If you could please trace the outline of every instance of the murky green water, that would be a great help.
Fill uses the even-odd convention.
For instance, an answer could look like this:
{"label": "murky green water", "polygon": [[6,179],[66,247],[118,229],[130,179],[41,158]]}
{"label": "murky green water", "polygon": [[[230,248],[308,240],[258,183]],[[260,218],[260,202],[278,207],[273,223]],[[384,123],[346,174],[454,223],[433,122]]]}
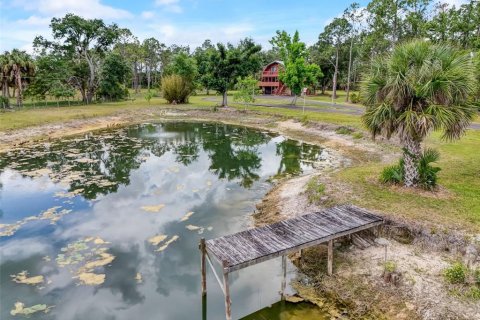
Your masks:
{"label": "murky green water", "polygon": [[[256,204],[270,188],[269,177],[279,174],[297,174],[323,164],[327,155],[321,148],[288,140],[282,137],[238,127],[210,124],[147,124],[90,134],[84,137],[43,144],[0,155],[0,235],[1,263],[0,318],[67,319],[202,319],[198,242],[201,237],[211,238],[239,231],[251,226],[250,216]],[[319,311],[307,305],[268,308],[253,314],[279,300],[280,274],[280,261],[274,260],[231,274],[231,286],[233,317],[238,318],[252,314],[249,319],[299,319],[298,312],[306,312],[302,319],[322,319]],[[224,319],[223,296],[212,274],[208,273],[207,319]],[[290,265],[289,278],[296,273]]]}

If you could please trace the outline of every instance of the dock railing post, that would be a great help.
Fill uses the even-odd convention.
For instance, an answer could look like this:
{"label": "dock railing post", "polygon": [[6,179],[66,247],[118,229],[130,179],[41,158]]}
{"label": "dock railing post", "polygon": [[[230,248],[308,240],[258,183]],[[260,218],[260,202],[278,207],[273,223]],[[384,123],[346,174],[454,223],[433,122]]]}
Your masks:
{"label": "dock railing post", "polygon": [[280,295],[281,293],[281,300],[284,301],[285,299],[286,278],[286,265],[287,267],[286,255],[282,255],[282,275],[281,290]]}
{"label": "dock railing post", "polygon": [[201,282],[202,290],[202,296],[205,296],[207,292],[206,283],[206,250],[205,239],[203,238],[201,238],[199,248],[200,246],[201,256],[201,278],[202,278]]}
{"label": "dock railing post", "polygon": [[231,320],[231,302],[229,289],[228,270],[226,261],[223,261],[222,265],[223,267],[223,278],[224,286],[225,300],[226,318],[227,320]]}
{"label": "dock railing post", "polygon": [[333,273],[333,240],[329,240],[328,243],[328,256],[327,267],[328,275],[332,275]]}

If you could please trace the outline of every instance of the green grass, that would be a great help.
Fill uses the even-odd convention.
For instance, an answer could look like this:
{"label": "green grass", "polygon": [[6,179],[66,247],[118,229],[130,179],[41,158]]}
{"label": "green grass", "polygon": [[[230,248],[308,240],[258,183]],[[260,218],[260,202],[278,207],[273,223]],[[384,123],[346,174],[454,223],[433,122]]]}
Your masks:
{"label": "green grass", "polygon": [[438,149],[442,155],[438,165],[443,169],[439,173],[439,183],[441,187],[440,191],[435,194],[387,186],[379,183],[379,179],[381,172],[385,166],[377,163],[370,163],[340,171],[336,176],[339,180],[351,186],[358,197],[353,198],[352,202],[361,206],[377,209],[384,212],[416,220],[443,224],[446,230],[453,227],[464,228],[476,232],[480,231],[480,173],[479,169],[480,159],[480,152],[476,152],[480,145],[480,131],[469,130],[466,136],[459,141],[453,142],[442,141],[439,134],[435,133],[427,139],[426,146]]}
{"label": "green grass", "polygon": [[[317,95],[311,96],[307,96],[308,101],[309,100],[313,100],[327,102],[331,103],[332,101],[332,96],[333,92],[331,91],[326,91],[324,95],[322,95],[320,91],[316,93],[318,94]],[[347,104],[346,99],[346,92],[342,90],[338,90],[337,93],[337,98],[333,100],[334,103],[341,104],[345,104],[353,106],[360,106],[359,104],[355,104],[348,102]],[[351,91],[350,94],[354,93],[358,94],[358,91]]]}

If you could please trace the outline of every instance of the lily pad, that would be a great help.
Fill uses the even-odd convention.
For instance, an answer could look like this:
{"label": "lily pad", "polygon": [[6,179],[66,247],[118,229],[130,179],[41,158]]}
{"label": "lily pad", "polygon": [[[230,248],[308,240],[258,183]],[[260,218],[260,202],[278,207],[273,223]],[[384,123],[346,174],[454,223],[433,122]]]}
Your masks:
{"label": "lily pad", "polygon": [[88,272],[82,272],[84,273],[79,273],[78,276],[77,276],[73,278],[78,278],[80,282],[80,284],[89,285],[99,285],[105,282],[105,274],[99,274]]}
{"label": "lily pad", "polygon": [[44,282],[44,278],[43,275],[28,277],[28,273],[27,271],[23,271],[15,275],[11,275],[13,281],[20,284],[36,285]]}
{"label": "lily pad", "polygon": [[185,221],[189,219],[194,213],[193,211],[189,211],[191,212],[187,212],[180,220],[181,221]]}
{"label": "lily pad", "polygon": [[12,316],[21,315],[29,316],[35,313],[40,312],[48,313],[49,311],[53,306],[48,306],[45,304],[40,304],[34,305],[30,307],[25,307],[25,304],[21,302],[16,302],[13,309],[9,312]]}
{"label": "lily pad", "polygon": [[171,243],[179,239],[179,236],[177,235],[175,235],[162,246],[155,251],[159,252],[164,251]]}
{"label": "lily pad", "polygon": [[156,246],[166,239],[167,237],[167,235],[156,235],[156,236],[149,238],[148,242],[149,241],[152,244]]}
{"label": "lily pad", "polygon": [[166,205],[162,204],[158,204],[160,205],[143,206],[142,205],[141,209],[147,212],[155,213],[160,211]]}
{"label": "lily pad", "polygon": [[134,278],[139,284],[143,282],[143,278],[141,273],[137,272],[136,276]]}

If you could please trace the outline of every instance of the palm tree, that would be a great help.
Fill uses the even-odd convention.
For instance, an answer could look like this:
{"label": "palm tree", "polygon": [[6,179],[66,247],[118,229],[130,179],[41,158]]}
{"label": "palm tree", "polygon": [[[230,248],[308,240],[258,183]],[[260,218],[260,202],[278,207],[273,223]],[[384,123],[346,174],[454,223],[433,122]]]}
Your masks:
{"label": "palm tree", "polygon": [[416,186],[419,177],[418,166],[418,160],[421,154],[421,143],[430,132],[436,130],[443,130],[443,138],[448,140],[459,139],[464,133],[475,113],[475,109],[472,103],[472,99],[476,85],[474,67],[470,56],[459,50],[447,45],[435,45],[426,41],[418,40],[399,45],[387,56],[374,59],[369,71],[365,76],[362,86],[362,97],[366,106],[366,112],[362,120],[374,137],[381,134],[389,138],[396,134],[404,146],[404,184],[408,187]]}
{"label": "palm tree", "polygon": [[2,96],[9,98],[9,93],[8,89],[9,83],[8,85],[9,76],[10,72],[8,66],[8,52],[4,52],[6,53],[0,55],[0,78],[1,76],[0,86],[2,90]]}
{"label": "palm tree", "polygon": [[7,76],[14,82],[14,86],[17,90],[17,106],[21,106],[23,101],[23,89],[29,81],[30,77],[34,76],[35,72],[35,66],[33,61],[29,55],[25,51],[21,51],[17,49],[13,49],[11,53],[5,52],[5,54],[7,61],[6,65],[4,67],[4,71]]}

